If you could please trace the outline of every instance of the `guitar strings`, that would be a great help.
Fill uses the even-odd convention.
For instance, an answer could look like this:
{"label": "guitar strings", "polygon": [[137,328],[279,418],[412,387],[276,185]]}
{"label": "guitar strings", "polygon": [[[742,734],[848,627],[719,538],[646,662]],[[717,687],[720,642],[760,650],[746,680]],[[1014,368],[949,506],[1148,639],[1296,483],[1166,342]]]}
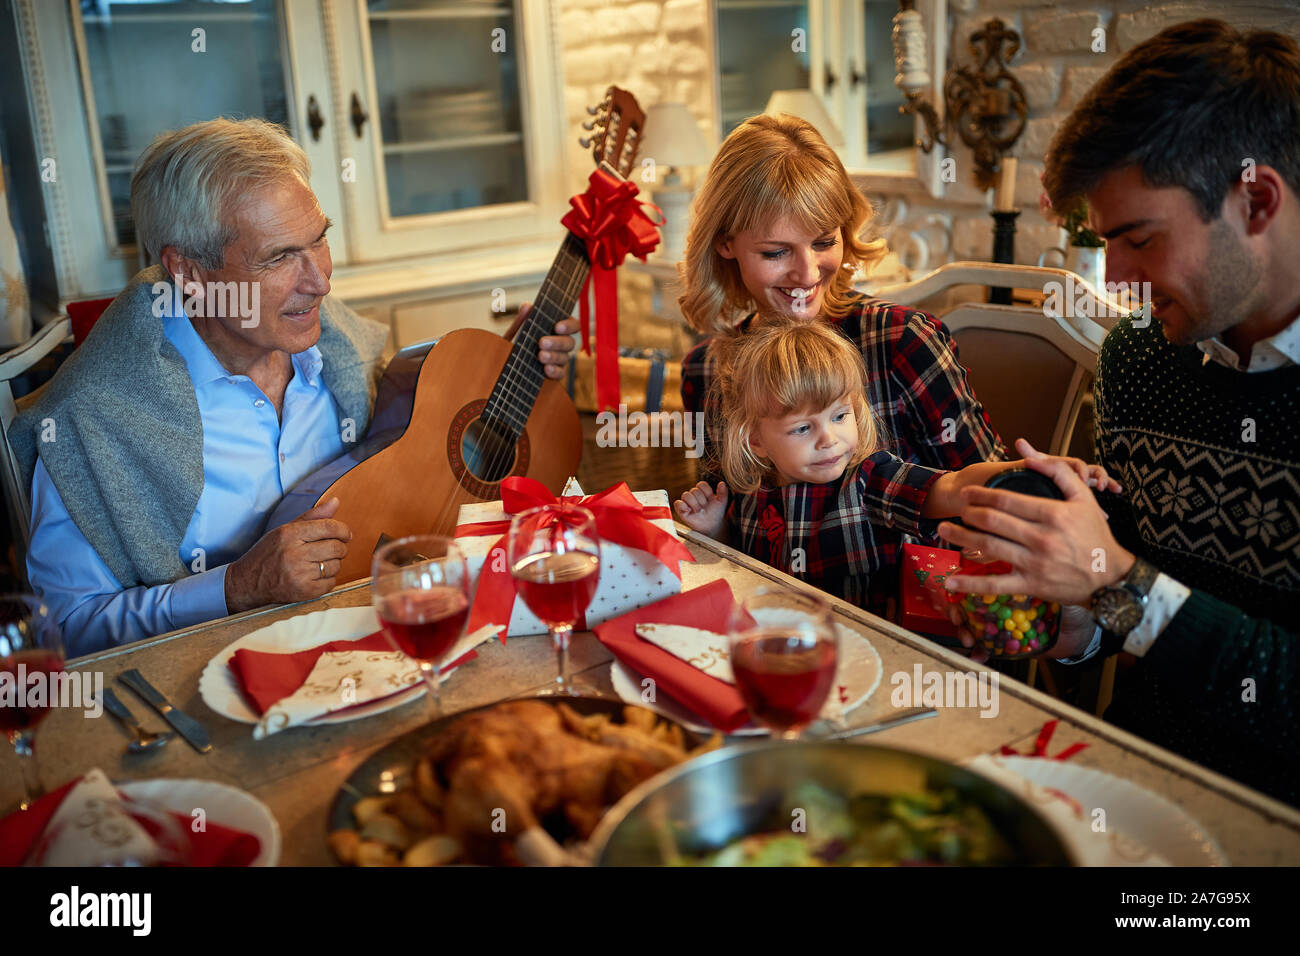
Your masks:
{"label": "guitar strings", "polygon": [[[484,412],[492,411],[500,416],[509,430],[517,428],[521,438],[525,433],[528,420],[535,406],[537,394],[546,381],[545,370],[531,365],[523,352],[534,353],[542,337],[553,332],[540,323],[536,327],[539,334],[533,339],[528,330],[530,323],[527,319],[517,332],[517,340],[506,360],[506,366],[485,403]],[[584,285],[591,267],[585,248],[578,248],[574,234],[567,231],[560,249],[532,308],[542,310],[542,319],[548,309],[567,313],[557,317],[555,322],[572,315],[572,304],[566,312],[550,293],[551,285],[559,286],[564,300],[576,302],[583,293],[591,294],[591,288]],[[518,439],[511,442],[499,442],[489,455],[483,473],[490,476],[506,465],[507,459],[517,456]],[[511,400],[525,380],[534,394],[528,409],[522,409]],[[438,516],[440,527],[453,508],[459,511],[461,494],[452,494],[445,503]],[[475,499],[465,486],[464,475],[459,475],[456,482],[458,490]],[[493,406],[493,398],[498,398],[499,409]],[[468,462],[464,462],[466,472],[470,471]],[[521,353],[516,359],[516,349]]]}
{"label": "guitar strings", "polygon": [[[529,336],[527,318],[517,334],[522,334],[523,340],[513,345],[502,374],[485,404],[485,412],[489,410],[493,396],[498,397],[500,406],[499,414],[508,427],[518,427],[522,437],[531,409],[526,414],[510,400],[514,392],[528,380],[535,383],[539,377],[538,390],[546,381],[543,369],[533,370],[523,354],[512,367],[515,350],[532,352],[539,343],[542,335],[549,334],[543,325],[537,325],[540,334],[535,338]],[[566,233],[565,241],[557,258],[554,283],[544,282],[533,308],[541,310],[541,319],[548,310],[562,311],[562,305],[548,292],[551,284],[560,286],[565,299],[576,297],[575,288],[584,280],[583,258],[574,254],[569,241],[572,234]],[[478,499],[466,486],[466,475],[462,473],[456,476],[457,491],[447,497],[436,516],[434,527],[443,527],[454,509],[458,515],[462,496]],[[508,458],[516,454],[517,442],[500,442],[489,455],[485,468],[480,467],[484,474],[493,475],[506,464]],[[465,462],[465,472],[469,472],[469,462]]]}

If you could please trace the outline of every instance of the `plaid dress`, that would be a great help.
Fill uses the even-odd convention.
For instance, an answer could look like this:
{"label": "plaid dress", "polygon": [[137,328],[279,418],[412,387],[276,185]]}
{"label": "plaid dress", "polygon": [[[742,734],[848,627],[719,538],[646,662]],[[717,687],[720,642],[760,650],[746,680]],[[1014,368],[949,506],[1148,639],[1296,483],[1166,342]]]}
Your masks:
{"label": "plaid dress", "polygon": [[753,493],[732,495],[726,514],[726,528],[730,545],[767,564],[878,615],[885,616],[887,600],[898,595],[898,563],[903,533],[930,539],[939,521],[921,518],[921,510],[932,484],[944,472],[904,461],[883,450],[870,456],[856,469],[827,484],[800,482],[778,488],[764,485]]}
{"label": "plaid dress", "polygon": [[[860,349],[867,370],[866,397],[883,424],[882,445],[903,460],[942,470],[956,470],[977,462],[1006,460],[1007,453],[980,402],[974,396],[950,335],[941,322],[924,312],[860,295],[852,309],[832,323]],[[708,338],[693,348],[683,360],[681,394],[687,412],[705,411],[706,463],[711,431],[718,426],[709,401],[709,389],[717,370]],[[705,479],[716,482],[715,466],[706,465]],[[737,326],[741,333],[749,327],[752,314]]]}

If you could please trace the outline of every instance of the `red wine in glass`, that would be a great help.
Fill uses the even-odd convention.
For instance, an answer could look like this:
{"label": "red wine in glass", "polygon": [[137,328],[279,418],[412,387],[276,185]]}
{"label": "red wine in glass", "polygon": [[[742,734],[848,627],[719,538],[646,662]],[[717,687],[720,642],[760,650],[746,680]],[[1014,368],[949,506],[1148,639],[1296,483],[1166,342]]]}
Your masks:
{"label": "red wine in glass", "polygon": [[45,680],[46,694],[40,698],[44,703],[33,705],[24,701],[23,706],[0,706],[0,731],[14,733],[31,729],[41,722],[48,713],[52,703],[50,697],[56,685],[50,678],[64,671],[64,662],[62,654],[42,649],[18,651],[11,656],[0,659],[0,673],[8,673],[15,689],[25,686],[30,689],[32,685],[28,683],[31,675],[38,672],[46,675]]}
{"label": "red wine in glass", "polygon": [[835,646],[825,641],[811,640],[797,631],[780,628],[764,628],[739,641],[731,649],[731,668],[736,676],[736,684],[750,712],[761,723],[781,730],[799,730],[816,720],[835,679]]}
{"label": "red wine in glass", "polygon": [[371,594],[375,609],[390,644],[419,663],[421,676],[429,687],[433,716],[441,716],[440,682],[440,660],[464,634],[469,612],[469,577],[463,554],[450,537],[435,535],[417,535],[386,542],[376,552],[372,562]]}
{"label": "red wine in glass", "polygon": [[[13,701],[0,697],[0,727],[15,750],[23,775],[24,795],[17,808],[25,810],[44,793],[36,760],[34,743],[35,729],[57,702],[53,698],[57,691],[48,682],[49,678],[63,671],[64,649],[61,633],[52,615],[40,599],[31,594],[0,594],[0,676],[16,693],[19,682],[26,683],[27,698],[20,707],[17,692]],[[33,672],[47,675],[45,702],[34,706],[30,701],[32,686],[29,680]]]}
{"label": "red wine in glass", "polygon": [[601,545],[594,514],[589,509],[566,502],[526,510],[513,517],[508,536],[508,560],[519,597],[547,627],[556,650],[558,679],[552,693],[565,696],[583,696],[597,693],[595,689],[568,676],[568,649],[574,626],[584,614],[598,588]]}
{"label": "red wine in glass", "polygon": [[409,657],[424,661],[440,661],[463,634],[469,611],[469,603],[462,587],[446,586],[426,590],[406,589],[384,595],[378,603],[379,615],[388,634]]}
{"label": "red wine in glass", "polygon": [[532,612],[546,625],[572,626],[585,612],[593,597],[599,582],[599,556],[585,551],[572,551],[565,553],[538,553],[529,555],[516,563],[511,571],[518,584],[518,592]]}

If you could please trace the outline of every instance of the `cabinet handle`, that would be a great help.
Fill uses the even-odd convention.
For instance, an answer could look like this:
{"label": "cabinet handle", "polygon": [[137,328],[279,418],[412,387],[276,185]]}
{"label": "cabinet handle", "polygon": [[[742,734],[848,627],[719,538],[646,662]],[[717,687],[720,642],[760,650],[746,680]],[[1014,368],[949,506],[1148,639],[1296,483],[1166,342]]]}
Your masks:
{"label": "cabinet handle", "polygon": [[319,141],[320,137],[320,131],[326,123],[321,113],[316,97],[312,93],[309,97],[307,105],[307,112],[308,124],[313,141]]}
{"label": "cabinet handle", "polygon": [[826,92],[829,93],[838,80],[829,63],[827,63],[825,69],[825,77],[824,84]]}
{"label": "cabinet handle", "polygon": [[851,88],[855,88],[865,82],[866,77],[865,73],[859,73],[856,68],[855,61],[850,61],[850,78]]}
{"label": "cabinet handle", "polygon": [[353,92],[351,96],[351,105],[350,116],[351,122],[356,134],[357,138],[361,138],[364,125],[368,119],[368,114],[364,108],[356,92]]}

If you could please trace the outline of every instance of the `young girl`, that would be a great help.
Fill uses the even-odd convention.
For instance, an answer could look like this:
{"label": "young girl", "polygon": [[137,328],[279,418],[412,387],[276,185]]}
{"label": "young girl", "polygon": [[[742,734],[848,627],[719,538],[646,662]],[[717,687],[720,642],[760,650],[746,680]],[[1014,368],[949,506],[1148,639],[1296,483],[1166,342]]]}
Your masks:
{"label": "young girl", "polygon": [[925,312],[861,295],[851,286],[856,269],[872,265],[883,252],[883,241],[865,241],[873,210],[838,158],[813,126],[797,117],[760,115],[745,121],[727,137],[714,158],[696,196],[681,273],[683,314],[694,329],[707,336],[682,362],[682,397],[687,412],[704,411],[710,445],[721,423],[708,400],[719,347],[730,338],[744,336],[776,317],[793,317],[837,328],[855,345],[870,372],[865,398],[880,420],[892,451],[901,459],[939,469],[957,469],[976,462],[1004,460],[1006,452],[967,379],[947,329]]}
{"label": "young girl", "polygon": [[[845,336],[826,323],[777,319],[730,342],[721,352],[714,396],[723,426],[714,462],[726,478],[715,489],[703,481],[675,502],[675,511],[685,524],[834,595],[885,617],[887,601],[898,593],[897,566],[901,534],[932,538],[939,519],[961,512],[960,488],[984,483],[996,473],[1018,466],[1010,462],[981,462],[955,471],[942,471],[902,460],[883,449],[884,434],[866,399],[866,370],[861,356]],[[1118,488],[1100,467],[1065,458],[1085,482]]]}

